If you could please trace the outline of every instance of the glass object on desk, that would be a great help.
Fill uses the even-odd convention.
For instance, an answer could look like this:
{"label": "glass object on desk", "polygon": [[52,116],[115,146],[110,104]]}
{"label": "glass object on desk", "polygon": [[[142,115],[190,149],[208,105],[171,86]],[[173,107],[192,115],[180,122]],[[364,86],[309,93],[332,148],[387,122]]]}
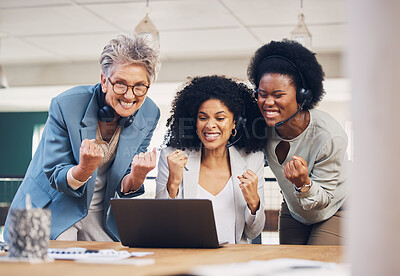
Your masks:
{"label": "glass object on desk", "polygon": [[26,197],[26,209],[11,209],[9,212],[9,226],[7,239],[9,246],[9,258],[20,258],[33,260],[38,259],[45,259],[47,256],[47,252],[49,245],[51,214],[49,210],[38,208],[32,208],[29,193]]}

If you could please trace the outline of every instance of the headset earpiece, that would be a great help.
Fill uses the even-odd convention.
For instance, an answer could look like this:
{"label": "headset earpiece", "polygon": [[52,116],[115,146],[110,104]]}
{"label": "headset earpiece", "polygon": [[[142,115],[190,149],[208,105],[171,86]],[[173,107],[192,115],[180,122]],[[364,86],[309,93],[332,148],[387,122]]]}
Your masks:
{"label": "headset earpiece", "polygon": [[100,121],[105,122],[110,122],[114,120],[115,115],[115,111],[109,106],[105,104],[105,94],[106,93],[102,92],[102,89],[98,89],[96,96],[97,96],[97,101],[99,109],[97,114]]}
{"label": "headset earpiece", "polygon": [[235,127],[238,132],[240,133],[245,128],[247,120],[247,118],[245,118],[243,114],[242,114],[238,115],[238,116],[236,120],[236,127]]}
{"label": "headset earpiece", "polygon": [[134,119],[134,115],[132,115],[128,117],[119,117],[117,120],[117,124],[123,128],[125,128],[132,124]]}
{"label": "headset earpiece", "polygon": [[259,91],[257,87],[254,91],[254,96],[257,101],[258,99],[258,91]]}
{"label": "headset earpiece", "polygon": [[236,134],[226,146],[226,148],[228,148],[232,146],[238,142],[241,138],[245,129],[247,121],[247,119],[245,116],[245,109],[242,114],[239,114],[235,120],[235,124],[236,124],[235,128],[236,130]]}
{"label": "headset earpiece", "polygon": [[310,89],[306,89],[302,88],[298,90],[296,94],[296,99],[298,104],[305,104],[311,102],[313,97],[312,92]]}

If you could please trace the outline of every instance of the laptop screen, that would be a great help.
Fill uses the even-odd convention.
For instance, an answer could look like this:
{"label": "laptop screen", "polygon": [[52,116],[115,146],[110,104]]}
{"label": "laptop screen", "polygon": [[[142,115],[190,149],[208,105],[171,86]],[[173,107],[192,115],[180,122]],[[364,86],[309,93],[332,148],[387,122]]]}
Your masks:
{"label": "laptop screen", "polygon": [[111,206],[116,222],[121,242],[124,246],[135,247],[166,248],[215,248],[220,247],[218,240],[211,201],[204,199],[116,199],[111,199]]}

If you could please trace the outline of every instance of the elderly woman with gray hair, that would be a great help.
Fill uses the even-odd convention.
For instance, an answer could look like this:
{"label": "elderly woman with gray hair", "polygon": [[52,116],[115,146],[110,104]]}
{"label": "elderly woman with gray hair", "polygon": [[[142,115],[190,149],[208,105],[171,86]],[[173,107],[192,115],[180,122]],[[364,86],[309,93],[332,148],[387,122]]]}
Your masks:
{"label": "elderly woman with gray hair", "polygon": [[[15,196],[10,208],[24,208],[26,195],[30,195],[34,207],[50,209],[52,216],[50,239],[72,240],[118,241],[119,237],[114,220],[110,211],[110,197],[133,197],[144,193],[143,183],[148,172],[156,166],[156,150],[146,151],[160,116],[160,110],[147,95],[149,87],[155,79],[159,64],[158,52],[150,47],[144,39],[137,37],[118,36],[105,46],[100,58],[101,71],[101,82],[95,85],[75,87],[64,92],[52,99],[46,124],[40,143],[26,173],[24,180]],[[8,225],[6,221],[4,236],[7,241]]]}

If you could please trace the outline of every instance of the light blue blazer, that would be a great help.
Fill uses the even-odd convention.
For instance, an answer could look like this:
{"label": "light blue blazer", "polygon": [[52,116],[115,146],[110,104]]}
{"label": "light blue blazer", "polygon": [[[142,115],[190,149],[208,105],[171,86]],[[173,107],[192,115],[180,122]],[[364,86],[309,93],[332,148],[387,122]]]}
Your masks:
{"label": "light blue blazer", "polygon": [[[25,208],[25,196],[30,193],[33,207],[45,208],[51,210],[51,239],[55,239],[64,231],[82,219],[87,215],[94,191],[97,173],[97,169],[93,172],[92,176],[83,186],[76,190],[71,189],[67,183],[67,171],[72,167],[78,164],[81,142],[85,139],[96,139],[96,134],[98,123],[97,113],[99,109],[95,92],[101,89],[99,84],[92,86],[79,86],[66,91],[52,99],[48,117],[40,143],[26,173],[25,177],[14,198],[10,208]],[[120,184],[123,177],[130,172],[130,165],[134,155],[146,151],[160,116],[160,110],[148,96],[137,113],[132,124],[126,128],[122,128],[114,162],[108,171],[106,187],[104,198],[104,225],[107,232],[113,240],[118,241],[119,236],[110,206],[110,199],[117,196],[124,197],[120,190]],[[142,187],[137,193],[128,195],[130,197],[145,193]],[[5,223],[4,236],[7,241],[8,221]]]}
{"label": "light blue blazer", "polygon": [[[248,239],[254,239],[262,232],[265,223],[264,202],[264,155],[261,151],[254,153],[247,154],[243,151],[237,150],[233,145],[229,150],[230,161],[232,177],[234,185],[235,219],[235,243],[248,243]],[[196,198],[199,180],[199,176],[201,156],[201,151],[182,151],[189,158],[183,172],[183,179],[180,185],[178,194],[176,198],[186,198],[184,199]],[[239,186],[240,182],[237,176],[242,175],[248,168],[258,175],[258,194],[260,198],[260,207],[255,216],[252,216]],[[167,159],[167,155],[176,149],[168,147],[161,151],[158,167],[158,173],[156,181],[156,198],[170,198],[166,186],[169,174]]]}

